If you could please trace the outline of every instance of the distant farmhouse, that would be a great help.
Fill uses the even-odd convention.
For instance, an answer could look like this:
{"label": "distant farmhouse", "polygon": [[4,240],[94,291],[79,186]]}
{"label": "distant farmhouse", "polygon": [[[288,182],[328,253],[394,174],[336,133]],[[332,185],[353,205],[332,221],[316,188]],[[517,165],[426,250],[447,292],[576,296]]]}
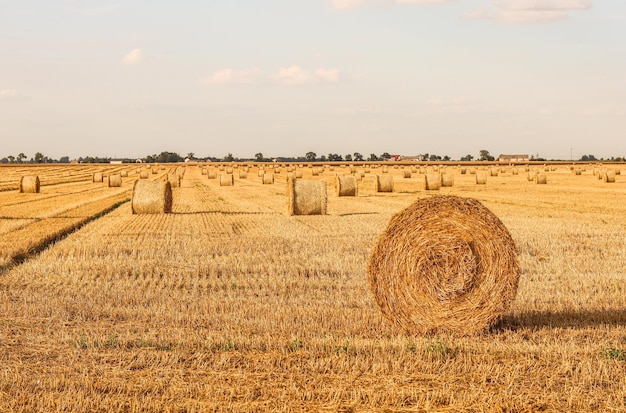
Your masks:
{"label": "distant farmhouse", "polygon": [[497,160],[497,161],[502,162],[527,162],[530,160],[529,155],[519,155],[500,154]]}

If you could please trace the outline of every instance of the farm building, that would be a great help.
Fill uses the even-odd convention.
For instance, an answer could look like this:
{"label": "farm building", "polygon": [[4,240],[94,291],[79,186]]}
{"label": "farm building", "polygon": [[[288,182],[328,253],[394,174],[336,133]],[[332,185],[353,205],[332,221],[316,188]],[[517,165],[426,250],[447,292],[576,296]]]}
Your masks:
{"label": "farm building", "polygon": [[529,161],[529,155],[514,155],[500,154],[497,160],[497,161],[504,162],[525,162]]}

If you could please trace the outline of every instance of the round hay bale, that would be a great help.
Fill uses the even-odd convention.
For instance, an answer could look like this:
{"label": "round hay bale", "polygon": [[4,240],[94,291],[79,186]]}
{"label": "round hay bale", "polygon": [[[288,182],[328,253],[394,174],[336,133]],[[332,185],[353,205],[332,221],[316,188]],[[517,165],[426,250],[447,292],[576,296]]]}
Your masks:
{"label": "round hay bale", "polygon": [[491,168],[490,171],[490,176],[493,177],[497,177],[499,174],[499,172],[497,168]]}
{"label": "round hay bale", "polygon": [[122,185],[122,179],[121,174],[111,174],[110,176],[109,174],[107,181],[108,187],[121,187]]}
{"label": "round hay bale", "polygon": [[338,175],[336,176],[335,185],[336,195],[340,197],[343,196],[356,196],[358,190],[356,178],[350,175],[342,176]]}
{"label": "round hay bale", "polygon": [[247,179],[247,171],[245,169],[247,168],[243,168],[243,169],[239,171],[239,179]]}
{"label": "round hay bale", "polygon": [[101,172],[95,172],[92,177],[92,182],[103,182],[103,173]]}
{"label": "round hay bale", "polygon": [[441,187],[452,187],[454,184],[454,176],[451,174],[446,173],[442,173],[441,176]]}
{"label": "round hay bale", "polygon": [[460,169],[460,173],[463,174],[463,175],[467,173],[467,168],[465,167],[461,167]]}
{"label": "round hay bale", "polygon": [[448,333],[466,335],[479,333],[494,325],[510,306],[516,295],[520,273],[514,242],[507,229],[497,217],[477,200],[450,196],[434,196],[420,199],[399,213],[393,216],[371,254],[368,270],[370,288],[376,301],[387,319],[410,334]]}
{"label": "round hay bale", "polygon": [[172,209],[172,193],[170,181],[137,180],[134,185],[131,203],[132,214],[157,214],[170,213]]}
{"label": "round hay bale", "polygon": [[287,182],[288,211],[289,215],[326,215],[327,203],[326,182],[323,180],[315,181],[294,179]]}
{"label": "round hay bale", "polygon": [[407,179],[411,178],[412,174],[410,170],[406,170],[406,169],[402,171],[403,173],[403,178]]}
{"label": "round hay bale", "polygon": [[319,176],[320,173],[323,173],[323,168],[320,168],[316,167],[312,169],[312,176]]}
{"label": "round hay bale", "polygon": [[621,170],[619,169],[615,169],[615,175],[621,175]]}
{"label": "round hay bale", "polygon": [[483,172],[478,172],[476,173],[475,174],[476,180],[476,184],[481,185],[485,185],[487,181],[487,173]]}
{"label": "round hay bale", "polygon": [[375,192],[393,192],[394,183],[393,180],[393,176],[391,175],[376,175],[375,186]]}
{"label": "round hay bale", "polygon": [[158,173],[158,169],[156,168],[152,168],[151,172],[152,174],[156,174]]}
{"label": "round hay bale", "polygon": [[302,178],[303,176],[303,171],[299,170],[296,170],[295,173],[295,178]]}
{"label": "round hay bale", "polygon": [[528,170],[527,180],[529,181],[533,181],[537,173],[536,171],[530,170],[529,172]]}
{"label": "round hay bale", "polygon": [[534,182],[537,184],[547,184],[547,175],[544,173],[538,172],[540,173],[536,173],[534,177]]}
{"label": "round hay bale", "polygon": [[128,177],[128,171],[122,171],[120,174],[121,177]]}
{"label": "round hay bale", "polygon": [[210,179],[216,179],[217,177],[217,172],[214,170],[209,170],[207,173],[207,178]]}
{"label": "round hay bale", "polygon": [[616,177],[615,170],[611,170],[613,169],[609,170],[606,170],[603,174],[603,181],[606,183],[615,183]]}
{"label": "round hay bale", "polygon": [[573,173],[573,174],[577,176],[582,175],[582,170],[578,168],[576,168],[572,171]]}
{"label": "round hay bale", "polygon": [[265,173],[262,177],[262,184],[266,185],[267,184],[274,184],[274,174],[269,173]]}
{"label": "round hay bale", "polygon": [[382,173],[388,173],[388,165],[387,167],[386,165],[382,167]]}
{"label": "round hay bale", "polygon": [[265,173],[265,170],[263,169],[259,169],[258,172],[258,177],[263,177]]}
{"label": "round hay bale", "polygon": [[180,187],[181,178],[180,175],[176,174],[168,174],[167,179],[170,183],[172,188],[176,188]]}
{"label": "round hay bale", "polygon": [[40,181],[38,176],[30,175],[26,175],[21,177],[19,185],[19,193],[40,193]]}
{"label": "round hay bale", "polygon": [[220,186],[234,186],[234,177],[232,173],[231,174],[227,173],[223,173],[225,174],[220,174],[220,177],[219,182]]}
{"label": "round hay bale", "polygon": [[512,175],[518,175],[519,172],[517,168],[513,167],[515,168],[512,168]]}
{"label": "round hay bale", "polygon": [[141,171],[140,174],[140,179],[148,179],[148,175],[149,176],[147,171]]}
{"label": "round hay bale", "polygon": [[226,174],[233,174],[233,169],[234,171],[233,167],[226,167],[225,170]]}
{"label": "round hay bale", "polygon": [[203,175],[207,175],[207,170],[208,172],[207,168],[202,168],[201,173]]}
{"label": "round hay bale", "polygon": [[287,172],[286,175],[286,179],[289,180],[296,179],[295,173],[293,172]]}
{"label": "round hay bale", "polygon": [[439,190],[441,186],[441,177],[439,173],[428,173],[424,175],[424,189],[427,190]]}

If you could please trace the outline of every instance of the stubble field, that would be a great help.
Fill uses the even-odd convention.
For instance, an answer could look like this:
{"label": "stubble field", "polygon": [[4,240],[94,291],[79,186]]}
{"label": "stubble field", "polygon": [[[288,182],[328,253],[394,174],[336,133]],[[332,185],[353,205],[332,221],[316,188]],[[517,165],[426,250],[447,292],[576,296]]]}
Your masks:
{"label": "stubble field", "polygon": [[[424,176],[417,172],[405,180],[401,168],[388,167],[395,180],[394,193],[375,193],[373,179],[383,168],[355,168],[364,172],[357,197],[336,197],[333,191],[334,174],[351,173],[338,165],[314,177],[310,168],[302,168],[304,179],[326,179],[328,184],[328,216],[288,216],[285,193],[287,168],[280,168],[272,185],[263,185],[254,166],[243,180],[235,168],[235,186],[226,187],[202,174],[202,166],[186,165],[181,187],[173,189],[173,213],[165,215],[133,215],[128,200],[140,170],[134,165],[0,167],[0,411],[202,412],[213,411],[439,411],[451,412],[626,411],[626,175],[617,175],[614,183],[606,183],[594,176],[594,164],[577,177],[566,164],[548,168],[546,186],[528,181],[523,165],[516,176],[507,165],[484,185],[476,185],[475,176],[450,164],[445,171],[454,175],[454,186],[434,191],[424,191]],[[367,280],[368,256],[391,217],[417,199],[441,194],[476,198],[500,218],[516,242],[521,273],[517,299],[497,327],[478,336],[447,335],[411,336],[387,323],[374,301]],[[42,185],[40,194],[19,194],[17,188],[21,174],[39,174]],[[92,180],[93,172],[113,173],[128,172],[119,189]],[[149,179],[163,179],[182,166],[151,168]]]}

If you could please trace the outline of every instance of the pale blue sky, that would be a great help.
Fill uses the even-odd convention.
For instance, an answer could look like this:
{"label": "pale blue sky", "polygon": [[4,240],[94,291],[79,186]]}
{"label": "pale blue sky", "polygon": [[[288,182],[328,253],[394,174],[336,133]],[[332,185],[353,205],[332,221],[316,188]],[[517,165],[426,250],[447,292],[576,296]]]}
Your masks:
{"label": "pale blue sky", "polygon": [[22,152],[31,158],[37,150],[52,158],[87,156],[136,157],[164,151],[222,157],[229,152],[238,157],[251,157],[258,152],[271,156],[360,152],[366,156],[386,152],[408,155],[431,153],[457,158],[486,149],[493,153],[528,153],[550,158],[574,158],[591,153],[597,157],[626,156],[626,2],[621,0],[232,0],[228,1],[66,0],[0,0],[0,158]]}

